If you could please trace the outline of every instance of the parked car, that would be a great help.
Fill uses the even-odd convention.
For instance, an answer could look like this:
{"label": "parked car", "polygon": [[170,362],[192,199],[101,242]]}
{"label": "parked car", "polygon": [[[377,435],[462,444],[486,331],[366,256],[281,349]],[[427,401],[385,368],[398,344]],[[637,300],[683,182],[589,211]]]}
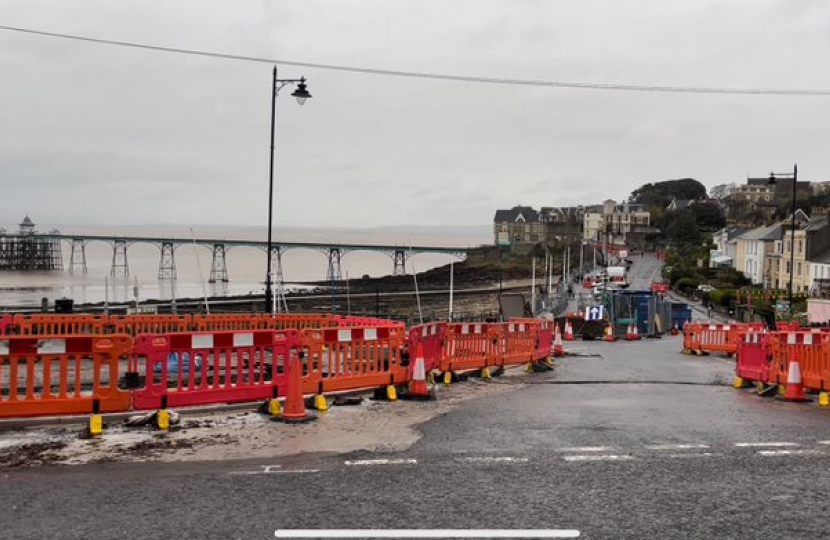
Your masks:
{"label": "parked car", "polygon": [[716,289],[712,286],[707,284],[702,284],[698,286],[698,290],[704,292],[711,292],[715,290]]}

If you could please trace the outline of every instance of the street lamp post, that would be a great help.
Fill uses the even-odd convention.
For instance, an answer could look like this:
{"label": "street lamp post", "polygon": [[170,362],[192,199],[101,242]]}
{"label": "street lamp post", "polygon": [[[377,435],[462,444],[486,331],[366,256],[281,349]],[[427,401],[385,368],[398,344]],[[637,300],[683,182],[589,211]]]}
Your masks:
{"label": "street lamp post", "polygon": [[793,311],[793,281],[795,269],[794,263],[795,245],[795,231],[796,227],[795,218],[797,191],[797,164],[794,164],[792,173],[778,173],[770,172],[769,184],[776,184],[776,178],[792,178],[792,203],[791,226],[790,257],[789,281],[788,288],[789,311],[791,315]]}
{"label": "street lamp post", "polygon": [[276,98],[280,90],[287,85],[296,83],[297,87],[292,94],[302,106],[308,98],[313,96],[308,92],[304,76],[299,79],[278,79],[277,67],[274,65],[273,73],[271,111],[270,153],[269,174],[268,217],[267,257],[267,266],[265,296],[265,313],[273,314],[272,265],[272,233],[273,199],[274,153],[275,127],[275,114]]}

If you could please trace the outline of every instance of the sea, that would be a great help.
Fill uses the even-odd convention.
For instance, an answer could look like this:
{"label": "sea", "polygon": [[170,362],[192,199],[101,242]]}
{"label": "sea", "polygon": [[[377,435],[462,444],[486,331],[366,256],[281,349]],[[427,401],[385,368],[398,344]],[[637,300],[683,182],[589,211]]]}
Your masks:
{"label": "sea", "polygon": [[[161,245],[138,243],[128,246],[129,278],[113,278],[110,274],[113,257],[112,244],[94,240],[86,245],[87,274],[69,272],[70,242],[62,242],[63,271],[45,272],[0,271],[0,308],[39,306],[45,297],[52,304],[56,299],[69,298],[76,303],[117,302],[212,297],[263,294],[267,260],[263,249],[252,247],[231,247],[226,253],[229,283],[208,283],[213,253],[208,247],[189,244],[180,245],[175,251],[177,279],[158,279]],[[338,228],[274,228],[274,241],[409,246],[473,247],[492,242],[491,226],[399,226],[358,229]],[[37,231],[44,232],[56,229],[62,234],[220,239],[267,241],[267,229],[260,227],[202,225],[193,227],[177,225],[157,226],[126,226],[38,224]],[[308,287],[307,282],[326,280],[328,262],[326,253],[311,249],[289,249],[282,256],[284,279],[289,290]],[[369,251],[356,251],[344,254],[341,261],[343,279],[391,275],[394,266],[392,258],[386,254]],[[420,272],[456,261],[451,255],[416,254],[407,261],[407,273]],[[8,231],[15,231],[18,225],[8,222],[0,225]]]}

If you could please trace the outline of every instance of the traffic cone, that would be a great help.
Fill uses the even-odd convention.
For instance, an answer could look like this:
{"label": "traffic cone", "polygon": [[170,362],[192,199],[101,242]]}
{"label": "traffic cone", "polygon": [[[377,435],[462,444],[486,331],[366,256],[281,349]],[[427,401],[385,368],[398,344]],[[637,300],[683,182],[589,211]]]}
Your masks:
{"label": "traffic cone", "polygon": [[609,342],[613,342],[617,339],[614,334],[613,330],[613,326],[611,322],[609,322],[606,327],[604,341]]}
{"label": "traffic cone", "polygon": [[553,348],[553,357],[559,357],[564,356],[564,348],[562,340],[562,336],[557,325],[555,328],[555,334]]}
{"label": "traffic cone", "polygon": [[403,397],[409,399],[430,400],[435,399],[434,392],[431,391],[428,385],[426,376],[424,354],[422,344],[418,343],[415,350],[415,357],[412,374],[412,379],[409,384],[408,391]]}
{"label": "traffic cone", "polygon": [[624,338],[627,341],[631,341],[635,338],[633,338],[632,329],[632,325],[628,324],[626,328],[626,332]]}
{"label": "traffic cone", "polygon": [[677,324],[676,322],[670,332],[671,335],[675,336],[679,334],[679,330]]}
{"label": "traffic cone", "polygon": [[289,355],[289,359],[287,369],[287,386],[285,406],[280,416],[272,417],[272,420],[288,423],[301,423],[315,420],[316,416],[307,412],[303,395],[301,359],[304,353],[292,350]]}
{"label": "traffic cone", "polygon": [[573,332],[572,327],[569,321],[566,318],[565,325],[565,330],[563,338],[566,341],[574,341],[575,339]]}
{"label": "traffic cone", "polygon": [[797,359],[792,359],[789,365],[787,380],[784,396],[780,399],[784,401],[797,402],[809,402],[811,400],[805,396],[801,378],[800,366]]}
{"label": "traffic cone", "polygon": [[632,328],[632,340],[640,340],[641,336],[638,331],[638,325],[633,323]]}

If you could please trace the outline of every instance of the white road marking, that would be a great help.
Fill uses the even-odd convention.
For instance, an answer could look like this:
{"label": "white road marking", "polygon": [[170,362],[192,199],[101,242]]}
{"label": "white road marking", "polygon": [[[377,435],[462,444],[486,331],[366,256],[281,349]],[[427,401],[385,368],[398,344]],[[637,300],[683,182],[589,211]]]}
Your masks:
{"label": "white road marking", "polygon": [[353,460],[347,460],[343,463],[348,466],[382,465],[417,464],[417,460],[409,458],[410,459],[375,459]]}
{"label": "white road marking", "polygon": [[767,456],[775,456],[798,455],[824,455],[824,452],[819,450],[803,449],[798,450],[763,450],[756,452],[760,455]]}
{"label": "white road marking", "polygon": [[819,444],[826,445],[830,445],[830,441],[818,441],[817,443]]}
{"label": "white road marking", "polygon": [[738,443],[734,443],[734,446],[739,447],[785,447],[800,446],[796,443],[788,442],[742,442]]}
{"label": "white road marking", "polygon": [[627,460],[634,459],[629,455],[620,455],[602,454],[597,455],[582,455],[564,456],[564,460],[569,461],[614,461]]}
{"label": "white road marking", "polygon": [[718,453],[702,452],[703,453],[688,453],[672,454],[668,454],[667,457],[672,458],[686,458],[709,457],[714,457],[722,455]]}
{"label": "white road marking", "polygon": [[230,475],[255,475],[278,474],[309,474],[318,473],[320,469],[284,469],[279,465],[264,465],[260,471],[234,471],[227,473]]}
{"label": "white road marking", "polygon": [[604,452],[616,449],[614,447],[606,446],[585,446],[583,447],[571,447],[561,448],[557,450],[563,452]]}
{"label": "white road marking", "polygon": [[650,450],[674,450],[697,449],[707,449],[711,446],[704,444],[659,444],[657,445],[647,445],[646,448]]}
{"label": "white road marking", "polygon": [[399,539],[412,538],[517,538],[580,538],[580,531],[572,529],[513,529],[431,529],[339,529],[280,529],[275,531],[275,538],[287,539],[298,538],[306,539],[311,538],[323,539],[346,538],[368,538],[372,539],[391,538]]}
{"label": "white road marking", "polygon": [[489,457],[485,456],[483,457],[465,457],[457,458],[457,461],[461,462],[480,463],[525,463],[529,461],[529,458],[515,457]]}

